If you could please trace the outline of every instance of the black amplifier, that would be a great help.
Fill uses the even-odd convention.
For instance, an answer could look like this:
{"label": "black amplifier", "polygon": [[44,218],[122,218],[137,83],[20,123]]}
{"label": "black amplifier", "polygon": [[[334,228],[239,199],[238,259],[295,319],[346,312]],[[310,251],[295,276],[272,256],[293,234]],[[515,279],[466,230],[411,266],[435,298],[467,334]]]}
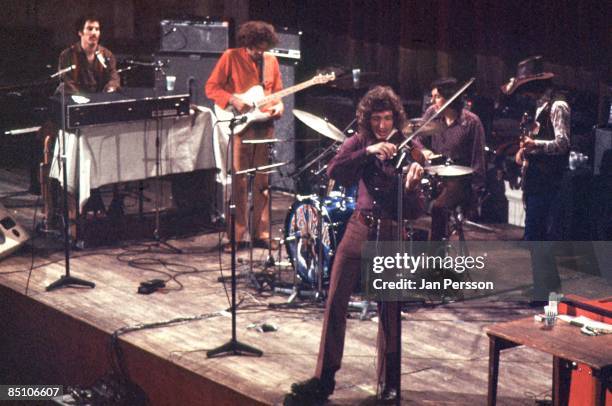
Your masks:
{"label": "black amplifier", "polygon": [[[87,126],[129,121],[145,120],[157,118],[189,115],[189,94],[176,92],[169,92],[145,88],[122,88],[121,92],[80,95],[66,95],[66,127],[72,129]],[[53,116],[61,129],[61,95],[51,97]]]}
{"label": "black amplifier", "polygon": [[208,53],[222,53],[229,47],[229,23],[222,21],[213,21],[209,20],[197,21],[173,20],[162,20],[160,23],[161,31],[160,52]]}
{"label": "black amplifier", "polygon": [[279,41],[276,47],[269,51],[280,58],[284,58],[297,60],[301,59],[300,45],[302,32],[285,27],[279,28],[275,28]]}

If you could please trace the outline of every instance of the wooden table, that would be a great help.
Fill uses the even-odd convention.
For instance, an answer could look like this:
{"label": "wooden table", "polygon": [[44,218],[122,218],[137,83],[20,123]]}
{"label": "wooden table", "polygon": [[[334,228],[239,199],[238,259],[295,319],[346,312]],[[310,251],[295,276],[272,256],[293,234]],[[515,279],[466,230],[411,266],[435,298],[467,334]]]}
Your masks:
{"label": "wooden table", "polygon": [[490,346],[489,351],[488,405],[496,405],[498,375],[499,371],[500,351],[509,348],[524,345],[544,352],[553,355],[553,385],[552,396],[554,405],[563,405],[568,404],[571,375],[572,369],[581,364],[589,368],[596,382],[592,396],[596,405],[604,405],[606,401],[606,391],[612,370],[612,335],[592,336],[582,335],[579,327],[573,326],[559,320],[553,328],[548,330],[543,328],[543,323],[534,321],[533,317],[496,324],[486,328],[486,332],[489,337]]}

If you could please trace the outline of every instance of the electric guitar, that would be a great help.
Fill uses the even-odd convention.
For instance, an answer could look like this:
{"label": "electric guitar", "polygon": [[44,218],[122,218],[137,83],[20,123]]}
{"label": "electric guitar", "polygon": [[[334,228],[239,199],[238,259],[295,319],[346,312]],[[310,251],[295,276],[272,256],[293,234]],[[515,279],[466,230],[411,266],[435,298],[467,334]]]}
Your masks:
{"label": "electric guitar", "polygon": [[253,86],[247,91],[241,94],[233,94],[237,97],[250,106],[250,110],[242,114],[238,112],[230,103],[225,110],[215,104],[214,110],[217,120],[222,121],[229,120],[233,118],[239,119],[239,123],[234,127],[234,133],[238,134],[245,130],[252,122],[261,121],[266,121],[271,118],[268,112],[261,109],[274,104],[281,98],[305,89],[313,85],[322,84],[335,80],[335,73],[321,74],[315,76],[309,80],[284,89],[272,94],[265,96],[263,87],[260,85]]}
{"label": "electric guitar", "polygon": [[[520,132],[519,139],[519,148],[522,148],[522,143],[525,138],[533,136],[532,131],[535,122],[531,116],[526,112],[525,112],[522,117],[519,127]],[[529,163],[528,159],[525,153],[523,152],[521,165],[520,176],[520,180],[517,186],[521,189],[523,189],[525,181],[526,174]]]}

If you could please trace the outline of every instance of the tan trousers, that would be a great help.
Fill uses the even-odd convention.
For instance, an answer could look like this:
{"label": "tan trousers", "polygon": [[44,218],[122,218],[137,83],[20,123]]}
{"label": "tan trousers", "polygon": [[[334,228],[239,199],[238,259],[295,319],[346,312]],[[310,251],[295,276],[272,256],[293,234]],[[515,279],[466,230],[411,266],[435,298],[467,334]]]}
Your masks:
{"label": "tan trousers", "polygon": [[[268,164],[268,144],[242,144],[242,140],[272,138],[274,129],[272,125],[266,123],[262,124],[254,123],[242,133],[234,137],[233,170],[238,171]],[[268,174],[257,174],[253,180],[252,191],[253,205],[252,222],[252,239],[267,239],[269,235],[270,214],[268,208]],[[247,241],[247,236],[249,213],[247,186],[249,175],[237,175],[234,190],[235,195],[234,199],[236,207],[235,215],[236,231],[236,241]],[[230,223],[228,214],[228,237],[230,234]]]}

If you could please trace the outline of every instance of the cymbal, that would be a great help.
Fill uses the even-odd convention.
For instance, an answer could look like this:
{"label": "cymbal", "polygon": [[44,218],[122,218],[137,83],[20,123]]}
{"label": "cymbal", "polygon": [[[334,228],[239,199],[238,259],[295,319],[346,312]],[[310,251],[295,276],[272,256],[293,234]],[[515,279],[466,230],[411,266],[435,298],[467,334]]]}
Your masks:
{"label": "cymbal", "polygon": [[421,129],[418,135],[427,136],[433,136],[441,134],[445,130],[441,123],[435,120],[429,123],[424,127],[422,126],[423,120],[419,118],[408,119],[406,125],[402,128],[402,133],[407,136],[415,132],[419,129]]}
{"label": "cymbal", "polygon": [[343,142],[345,139],[345,135],[336,127],[332,124],[321,118],[320,118],[313,114],[297,109],[293,109],[293,114],[301,121],[306,125],[320,134],[335,141],[339,142]]}
{"label": "cymbal", "polygon": [[424,168],[426,172],[430,174],[439,176],[444,177],[455,177],[468,175],[473,173],[473,169],[470,167],[455,165],[436,165]]}
{"label": "cymbal", "polygon": [[373,85],[379,84],[380,80],[380,72],[359,72],[359,80],[355,82],[353,76],[350,72],[336,78],[336,80],[332,82],[329,82],[328,86],[344,90],[362,89],[367,88]]}

